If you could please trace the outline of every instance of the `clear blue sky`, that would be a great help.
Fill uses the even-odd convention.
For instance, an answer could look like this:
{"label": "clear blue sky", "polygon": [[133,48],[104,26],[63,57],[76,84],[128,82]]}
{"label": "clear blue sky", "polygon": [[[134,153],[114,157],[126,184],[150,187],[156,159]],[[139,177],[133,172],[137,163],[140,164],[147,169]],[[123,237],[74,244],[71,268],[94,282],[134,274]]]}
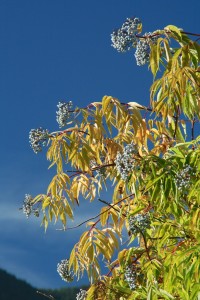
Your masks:
{"label": "clear blue sky", "polygon": [[[77,241],[81,229],[65,233],[55,230],[58,226],[50,228],[45,235],[40,225],[40,221],[36,219],[27,220],[18,209],[22,204],[25,193],[36,194],[44,192],[54,171],[47,171],[48,165],[45,158],[45,152],[35,155],[29,146],[28,135],[31,128],[37,128],[41,126],[50,130],[58,130],[55,113],[58,100],[72,100],[76,106],[83,106],[93,101],[100,101],[104,95],[111,95],[117,97],[123,102],[135,101],[145,104],[149,102],[149,89],[152,78],[147,66],[137,68],[133,53],[120,54],[111,47],[110,34],[115,28],[120,27],[127,17],[139,17],[143,23],[144,32],[161,29],[167,25],[172,24],[182,28],[186,31],[200,33],[200,23],[199,19],[200,1],[196,0],[161,1],[105,0],[98,1],[86,0],[0,0],[0,89],[1,113],[0,121],[1,125],[0,170],[0,266],[20,278],[25,279],[34,286],[50,288],[60,287],[64,285],[56,271],[57,262],[69,255],[73,243]],[[91,214],[88,213],[88,208],[83,202],[81,210],[77,210],[75,222],[95,214],[96,203],[92,204]]]}

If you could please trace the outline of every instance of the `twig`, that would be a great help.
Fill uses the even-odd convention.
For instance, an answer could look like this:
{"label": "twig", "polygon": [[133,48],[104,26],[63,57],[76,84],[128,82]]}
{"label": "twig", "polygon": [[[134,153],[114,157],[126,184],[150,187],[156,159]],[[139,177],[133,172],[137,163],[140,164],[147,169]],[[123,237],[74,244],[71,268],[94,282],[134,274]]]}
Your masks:
{"label": "twig", "polygon": [[52,300],[56,300],[52,295],[48,295],[42,292],[38,291],[35,292],[47,298]]}
{"label": "twig", "polygon": [[192,125],[191,130],[191,139],[194,140],[194,125],[196,121],[195,122],[195,118],[193,118],[192,122],[191,120]]}
{"label": "twig", "polygon": [[119,262],[118,262],[114,264],[109,271],[105,276],[108,276],[106,277],[110,276],[110,275],[114,269],[115,267],[119,266]]}
{"label": "twig", "polygon": [[52,132],[50,136],[51,137],[55,137],[54,134],[62,135],[66,133],[74,132],[75,131],[81,133],[83,133],[87,135],[91,135],[90,134],[82,130],[77,129],[75,128],[71,128],[73,129],[69,129],[61,131]]}
{"label": "twig", "polygon": [[115,166],[115,163],[109,163],[111,164],[107,164],[96,166],[90,169],[93,171],[101,169],[106,167]]}
{"label": "twig", "polygon": [[171,252],[173,255],[174,253],[174,251],[175,253],[178,247],[179,247],[187,241],[185,240],[181,241],[174,247],[174,248]]}
{"label": "twig", "polygon": [[[150,34],[146,36],[144,36],[136,34],[136,37],[141,38],[148,39],[146,38],[162,35],[162,33],[157,32],[159,33]],[[189,35],[196,36],[200,37],[200,34],[193,33],[189,32],[186,32],[181,30],[181,33]],[[171,33],[171,31],[165,30],[166,33]]]}
{"label": "twig", "polygon": [[[181,236],[176,236],[174,237],[168,237],[168,239],[178,239],[189,238],[189,236],[185,236],[179,237]],[[149,237],[150,240],[159,240],[163,238],[164,236],[164,235],[161,237],[155,238]]]}
{"label": "twig", "polygon": [[[116,212],[120,213],[120,211],[114,207],[115,203],[114,205],[109,203],[106,201],[99,198],[98,201],[99,201],[107,205],[111,208],[113,208]],[[126,217],[126,214],[121,214],[125,217]]]}
{"label": "twig", "polygon": [[173,137],[175,140],[176,137],[178,125],[179,115],[180,115],[179,106],[177,108],[175,119],[175,128]]}
{"label": "twig", "polygon": [[81,174],[85,174],[86,173],[87,175],[87,172],[83,171],[77,171],[77,172],[69,176],[69,178],[71,178],[77,175]]}
{"label": "twig", "polygon": [[142,235],[144,242],[145,249],[148,257],[150,261],[152,260],[149,254],[149,249],[148,248],[146,239],[142,231],[140,229],[140,234]]}
{"label": "twig", "polygon": [[182,31],[181,30],[182,33],[195,36],[199,36],[200,38],[200,34],[193,33]]}
{"label": "twig", "polygon": [[[135,195],[135,193],[133,193],[121,199],[117,202],[113,204],[114,205],[110,207],[106,210],[93,217],[90,218],[82,222],[75,226],[66,228],[67,230],[69,229],[73,229],[77,228],[81,226],[89,221],[93,220],[97,218],[103,214],[108,211],[116,205],[129,198]],[[58,230],[62,230],[63,232],[63,229],[56,229]]]}
{"label": "twig", "polygon": [[[73,229],[77,228],[81,226],[89,221],[93,220],[100,216],[102,213],[99,214],[84,221],[75,226],[71,227],[68,227],[64,230],[66,231],[66,229],[68,230],[69,229]],[[58,232],[58,230],[63,231],[63,229],[56,229]]]}
{"label": "twig", "polygon": [[95,227],[100,220],[99,218],[91,227],[88,232],[88,235],[89,237],[92,231],[94,227],[95,229]]}

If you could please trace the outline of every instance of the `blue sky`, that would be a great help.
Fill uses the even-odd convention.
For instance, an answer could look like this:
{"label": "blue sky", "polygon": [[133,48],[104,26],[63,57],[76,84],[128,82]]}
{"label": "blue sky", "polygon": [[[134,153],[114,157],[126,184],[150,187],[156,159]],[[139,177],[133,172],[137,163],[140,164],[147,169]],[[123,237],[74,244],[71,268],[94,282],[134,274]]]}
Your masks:
{"label": "blue sky", "polygon": [[[35,156],[29,145],[28,136],[30,129],[41,126],[52,131],[59,130],[56,120],[56,106],[59,100],[72,100],[75,106],[81,107],[91,102],[98,101],[105,95],[111,95],[118,98],[123,102],[135,101],[144,104],[149,103],[149,88],[152,82],[152,77],[147,67],[137,67],[133,53],[120,54],[111,47],[110,34],[115,28],[120,27],[127,17],[137,16],[142,20],[144,32],[161,29],[167,25],[172,24],[182,28],[186,31],[200,33],[200,25],[199,18],[200,4],[199,0],[183,1],[163,1],[103,0],[99,1],[83,0],[0,0],[0,90],[1,112],[0,122],[1,128],[0,167],[0,267],[38,287],[54,288],[65,286],[56,271],[57,262],[68,256],[73,245],[84,228],[66,232],[56,231],[57,226],[51,226],[46,235],[37,218],[28,220],[18,209],[22,205],[24,194],[29,193],[33,195],[44,192],[54,171],[47,171],[48,165],[44,152]],[[76,211],[75,225],[81,220],[95,215],[98,205],[95,201],[89,211],[85,200],[80,209]]]}

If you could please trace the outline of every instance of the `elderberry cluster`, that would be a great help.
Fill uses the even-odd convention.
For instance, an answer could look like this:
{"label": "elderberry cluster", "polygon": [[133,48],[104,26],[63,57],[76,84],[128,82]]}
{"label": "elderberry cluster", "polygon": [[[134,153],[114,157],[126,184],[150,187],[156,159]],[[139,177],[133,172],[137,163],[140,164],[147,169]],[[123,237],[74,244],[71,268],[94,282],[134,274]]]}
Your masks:
{"label": "elderberry cluster", "polygon": [[71,110],[73,105],[72,101],[68,101],[70,102],[65,103],[67,102],[59,102],[57,106],[58,107],[58,111],[55,113],[57,114],[56,119],[58,123],[60,128],[66,126],[68,120],[70,116],[70,110]]}
{"label": "elderberry cluster", "polygon": [[87,296],[87,291],[82,289],[81,288],[79,292],[76,296],[76,300],[85,300]]}
{"label": "elderberry cluster", "polygon": [[138,27],[141,23],[142,22],[138,19],[140,18],[127,18],[120,29],[114,31],[111,35],[112,47],[113,47],[119,52],[124,52],[131,49],[131,47],[136,45],[137,43],[137,39],[135,34],[136,34]]}
{"label": "elderberry cluster", "polygon": [[32,205],[33,207],[32,201],[33,199],[31,195],[29,194],[25,194],[25,198],[23,202],[23,207],[22,205],[23,212],[26,216],[27,218],[31,215],[32,211]]}
{"label": "elderberry cluster", "polygon": [[149,214],[144,214],[146,215],[140,214],[138,214],[134,216],[130,216],[128,220],[130,230],[131,234],[135,235],[141,232],[143,232],[148,228],[150,228],[150,218]]}
{"label": "elderberry cluster", "polygon": [[69,260],[67,259],[63,260],[61,260],[61,262],[57,264],[57,271],[61,277],[63,281],[69,282],[73,281],[73,277],[71,272],[69,270]]}
{"label": "elderberry cluster", "polygon": [[135,54],[134,55],[136,59],[136,62],[138,66],[142,66],[147,63],[149,62],[151,47],[150,49],[150,45],[156,43],[158,38],[158,31],[146,33],[142,36],[137,36],[138,28],[141,27],[141,21],[137,18],[127,18],[127,20],[125,21],[120,29],[114,31],[111,35],[112,46],[119,52],[124,52],[129,50],[133,47],[136,48]]}
{"label": "elderberry cluster", "polygon": [[128,283],[129,287],[131,290],[135,290],[137,286],[136,282],[137,276],[135,269],[133,266],[126,266],[125,273],[124,272],[125,277],[125,281]]}
{"label": "elderberry cluster", "polygon": [[189,188],[191,180],[191,176],[195,175],[194,169],[189,165],[187,163],[184,168],[177,173],[175,177],[175,180],[178,190],[186,189]]}
{"label": "elderberry cluster", "polygon": [[150,44],[152,43],[156,43],[156,42],[158,38],[156,35],[152,35],[156,33],[154,33],[148,32],[150,33],[146,33],[142,36],[145,38],[139,40],[137,44],[136,49],[134,56],[135,56],[137,65],[140,66],[141,66],[149,62],[150,54]]}
{"label": "elderberry cluster", "polygon": [[138,152],[137,147],[135,144],[131,143],[131,144],[126,145],[122,153],[118,152],[116,156],[115,162],[117,171],[120,176],[121,176],[122,180],[126,181],[131,171],[138,168],[137,160],[132,156],[134,155],[138,155]]}
{"label": "elderberry cluster", "polygon": [[29,141],[34,152],[37,154],[37,153],[42,151],[42,146],[45,146],[47,142],[47,140],[49,136],[49,131],[46,129],[42,129],[44,128],[40,127],[37,129],[31,129],[31,130],[29,134]]}
{"label": "elderberry cluster", "polygon": [[23,212],[26,216],[27,218],[32,214],[30,213],[35,213],[33,214],[37,217],[39,217],[39,211],[38,209],[34,209],[33,206],[34,202],[33,204],[33,197],[29,194],[25,194],[25,198],[24,199],[22,208]]}

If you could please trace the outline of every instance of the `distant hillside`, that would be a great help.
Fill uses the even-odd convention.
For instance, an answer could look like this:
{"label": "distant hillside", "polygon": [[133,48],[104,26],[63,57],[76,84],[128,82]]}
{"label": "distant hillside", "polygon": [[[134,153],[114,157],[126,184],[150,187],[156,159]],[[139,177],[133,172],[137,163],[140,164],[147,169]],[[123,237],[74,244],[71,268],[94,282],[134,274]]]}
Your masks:
{"label": "distant hillside", "polygon": [[30,285],[24,281],[18,279],[14,276],[10,274],[5,271],[0,269],[0,300],[42,300],[46,299],[44,297],[37,294],[36,293],[36,289],[35,289]]}
{"label": "distant hillside", "polygon": [[[37,289],[33,287],[29,284],[22,280],[18,279],[14,276],[10,274],[5,271],[0,269],[0,300],[43,300],[48,299],[48,298],[37,293]],[[63,289],[55,290],[41,290],[39,291],[44,293],[44,294],[53,296],[56,300],[76,300],[76,294],[79,292],[80,288],[61,288]]]}

